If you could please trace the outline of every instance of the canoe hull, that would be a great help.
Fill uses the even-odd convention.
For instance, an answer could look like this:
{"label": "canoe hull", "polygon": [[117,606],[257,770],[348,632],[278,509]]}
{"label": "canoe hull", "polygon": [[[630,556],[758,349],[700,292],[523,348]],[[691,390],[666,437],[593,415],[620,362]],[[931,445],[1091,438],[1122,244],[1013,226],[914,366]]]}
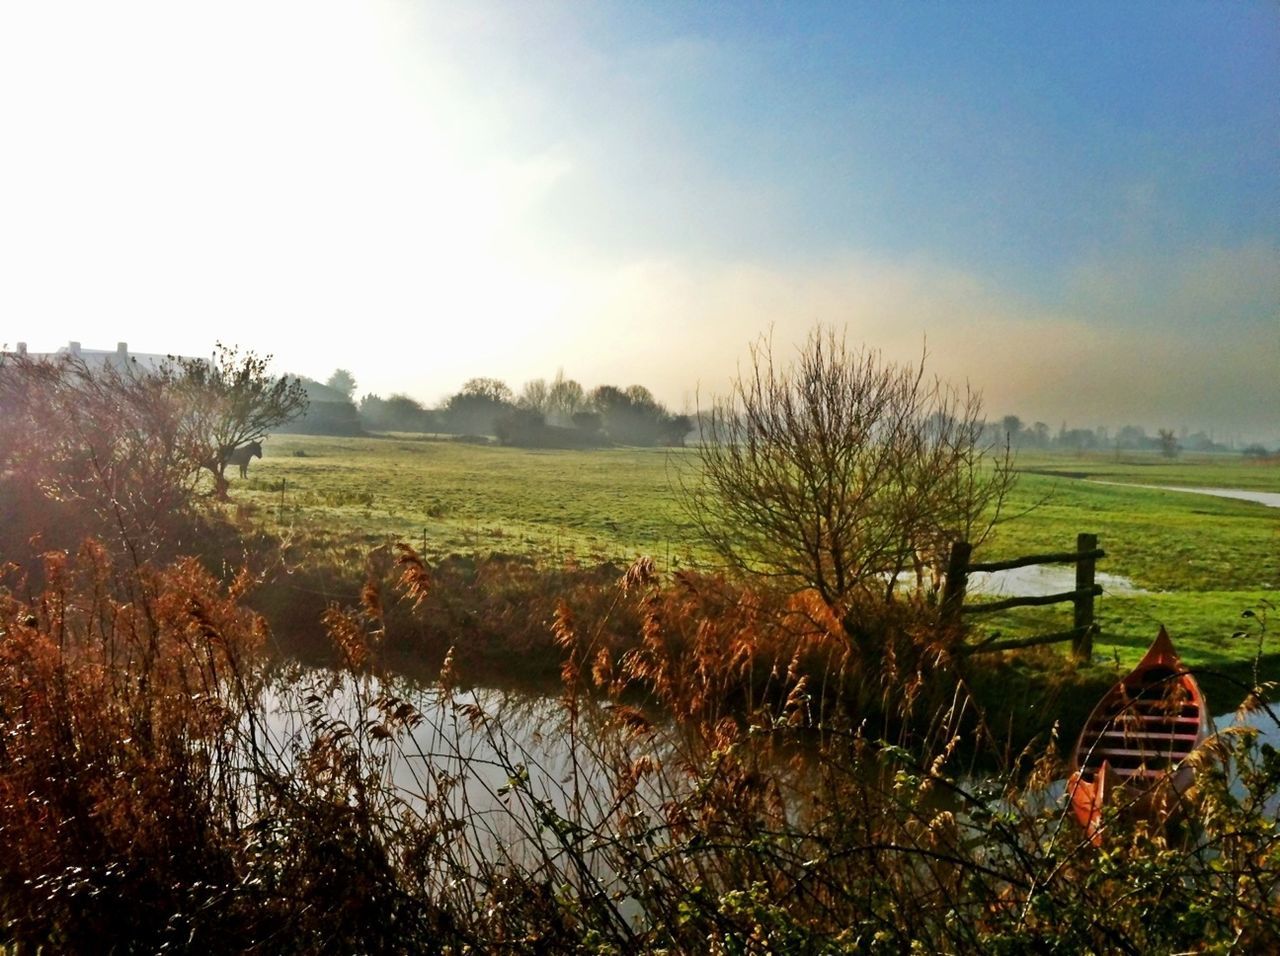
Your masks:
{"label": "canoe hull", "polygon": [[1214,732],[1208,706],[1193,675],[1183,666],[1163,628],[1138,666],[1105,695],[1088,718],[1072,753],[1072,770],[1068,790],[1072,814],[1093,843],[1100,843],[1104,806],[1123,807],[1161,819],[1167,818],[1195,776],[1186,759]]}

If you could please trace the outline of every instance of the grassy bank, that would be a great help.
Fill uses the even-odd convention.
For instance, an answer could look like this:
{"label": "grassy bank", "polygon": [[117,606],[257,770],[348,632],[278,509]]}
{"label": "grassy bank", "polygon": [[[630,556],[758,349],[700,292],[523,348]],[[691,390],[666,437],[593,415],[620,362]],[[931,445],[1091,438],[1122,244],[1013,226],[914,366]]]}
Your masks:
{"label": "grassy bank", "polygon": [[[676,486],[695,472],[696,450],[614,449],[587,451],[535,451],[404,437],[356,439],[276,435],[265,445],[265,459],[232,491],[247,520],[291,537],[297,548],[356,569],[368,548],[392,537],[412,542],[433,562],[454,554],[505,554],[526,556],[543,565],[628,563],[638,554],[651,554],[660,571],[716,566],[680,508]],[[1098,570],[1127,578],[1140,593],[1106,593],[1097,603],[1102,632],[1094,643],[1100,667],[1125,667],[1134,663],[1163,622],[1190,664],[1244,672],[1257,646],[1231,639],[1241,612],[1280,588],[1280,511],[1247,502],[1080,480],[1092,476],[1110,481],[1280,491],[1280,466],[1217,456],[1170,461],[1153,456],[1038,456],[1020,459],[1021,476],[995,535],[974,554],[978,561],[1072,547],[1078,532],[1096,532],[1107,553]],[[1056,629],[1068,619],[1069,608],[1013,613],[983,624],[1011,636]],[[1276,672],[1276,647],[1267,647],[1269,672]]]}

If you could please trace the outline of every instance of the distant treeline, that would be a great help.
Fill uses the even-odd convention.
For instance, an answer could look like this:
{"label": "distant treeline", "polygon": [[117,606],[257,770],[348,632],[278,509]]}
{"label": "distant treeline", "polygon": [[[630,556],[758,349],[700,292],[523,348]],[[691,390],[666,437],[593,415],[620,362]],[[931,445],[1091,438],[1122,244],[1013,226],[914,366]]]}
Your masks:
{"label": "distant treeline", "polygon": [[496,378],[474,377],[436,407],[427,407],[408,395],[396,393],[386,398],[370,393],[353,402],[356,383],[348,371],[339,368],[325,384],[307,382],[312,404],[301,429],[346,434],[356,431],[393,431],[494,436],[504,444],[522,447],[569,448],[596,447],[614,444],[645,446],[681,446],[695,425],[692,416],[672,413],[643,386],[618,387],[606,384],[587,392],[578,382],[558,374],[554,380],[536,379],[525,384],[518,395],[504,382]]}
{"label": "distant treeline", "polygon": [[[1069,427],[1065,421],[1054,431],[1044,422],[1025,423],[1017,415],[1008,415],[986,424],[989,441],[1002,444],[1006,441],[1015,448],[1078,451],[1118,449],[1129,451],[1139,450],[1160,452],[1167,457],[1174,457],[1183,451],[1198,452],[1228,452],[1238,450],[1233,446],[1222,443],[1203,431],[1175,433],[1172,429],[1158,429],[1155,435],[1149,435],[1142,426],[1126,425],[1114,431],[1104,426],[1091,429]],[[1243,454],[1254,457],[1265,457],[1270,453],[1263,445],[1250,445],[1242,450]]]}
{"label": "distant treeline", "polygon": [[[672,413],[645,387],[603,385],[588,391],[579,383],[558,373],[554,380],[536,379],[525,383],[517,395],[504,381],[489,377],[472,378],[458,391],[432,408],[401,392],[385,398],[371,392],[355,401],[356,381],[349,371],[337,369],[325,384],[303,378],[310,404],[306,415],[291,427],[294,431],[331,434],[395,431],[495,437],[501,443],[517,447],[580,448],[617,444],[640,446],[681,446],[697,428],[696,416]],[[1026,423],[1016,414],[985,422],[984,437],[989,443],[1023,449],[1074,451],[1154,451],[1173,458],[1184,451],[1196,453],[1239,451],[1249,457],[1265,458],[1280,452],[1255,443],[1241,449],[1219,441],[1204,431],[1174,433],[1173,429],[1159,429],[1151,435],[1141,425],[1126,425],[1118,429],[1069,427],[1065,420],[1056,430],[1043,422]]]}

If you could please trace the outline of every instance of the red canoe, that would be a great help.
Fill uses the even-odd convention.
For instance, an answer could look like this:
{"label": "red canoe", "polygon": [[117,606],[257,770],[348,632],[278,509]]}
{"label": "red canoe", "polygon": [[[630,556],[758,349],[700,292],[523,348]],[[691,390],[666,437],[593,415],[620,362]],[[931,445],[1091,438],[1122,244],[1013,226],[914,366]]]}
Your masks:
{"label": "red canoe", "polygon": [[1192,782],[1193,771],[1184,761],[1214,730],[1207,704],[1192,674],[1182,665],[1163,626],[1141,662],[1103,697],[1091,714],[1072,753],[1072,774],[1067,785],[1073,814],[1095,845],[1101,841],[1102,808],[1108,804],[1133,806],[1161,817],[1167,817],[1180,793]]}

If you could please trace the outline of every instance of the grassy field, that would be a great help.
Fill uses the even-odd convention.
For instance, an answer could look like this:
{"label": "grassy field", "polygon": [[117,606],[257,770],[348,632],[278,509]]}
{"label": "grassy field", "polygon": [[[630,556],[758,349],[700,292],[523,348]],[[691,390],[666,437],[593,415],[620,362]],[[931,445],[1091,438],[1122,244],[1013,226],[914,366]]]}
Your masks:
{"label": "grassy field", "polygon": [[364,439],[279,435],[264,444],[264,461],[254,464],[248,484],[233,485],[233,500],[250,503],[264,519],[298,525],[311,532],[324,528],[339,536],[376,544],[391,535],[422,547],[428,557],[483,551],[531,554],[556,561],[572,556],[582,561],[631,560],[640,553],[653,555],[664,568],[711,559],[698,551],[691,529],[671,491],[671,477],[691,453],[653,449],[538,451],[444,441],[396,438]]}
{"label": "grassy field", "polygon": [[[536,451],[409,437],[347,438],[277,435],[264,444],[265,459],[253,464],[248,482],[235,481],[231,493],[246,518],[300,536],[316,549],[335,549],[355,564],[366,547],[392,537],[412,542],[433,559],[452,553],[500,552],[530,554],[547,561],[626,562],[649,553],[662,570],[713,564],[680,507],[677,490],[681,475],[691,475],[696,450],[633,449]],[[1099,659],[1132,664],[1163,622],[1189,661],[1210,667],[1237,665],[1251,656],[1257,644],[1229,637],[1241,624],[1240,612],[1276,595],[1280,585],[1280,510],[1242,501],[1124,486],[1130,484],[1226,487],[1280,492],[1280,466],[1223,456],[1166,461],[1155,456],[1102,454],[1095,457],[1028,455],[1018,461],[1021,477],[996,534],[975,553],[975,561],[1072,548],[1077,532],[1095,532],[1107,553],[1098,570],[1127,578],[1140,594],[1107,593],[1097,602],[1103,633],[1094,645]],[[1069,620],[1069,605],[1053,609],[1009,613],[990,624],[1011,637],[1053,628]],[[1266,651],[1280,653],[1280,634],[1271,634]],[[1090,484],[1083,476],[1122,484]]]}
{"label": "grassy field", "polygon": [[[1230,488],[1280,492],[1280,465],[1213,456],[1170,461],[1154,456],[1025,456],[1017,462],[1021,475],[1008,520],[985,549],[987,560],[1072,545],[1078,531],[1096,532],[1107,555],[1098,570],[1126,577],[1141,593],[1104,593],[1095,608],[1104,631],[1095,642],[1095,652],[1121,670],[1135,662],[1163,623],[1187,660],[1197,666],[1240,672],[1240,663],[1257,652],[1257,642],[1230,636],[1246,624],[1240,613],[1268,598],[1275,602],[1280,584],[1280,510],[1248,502],[1124,484]],[[1070,605],[1013,613],[994,624],[1012,636],[1070,627]],[[1280,678],[1280,635],[1273,633],[1267,641],[1268,674]],[[1083,477],[1116,485],[1081,481]]]}

